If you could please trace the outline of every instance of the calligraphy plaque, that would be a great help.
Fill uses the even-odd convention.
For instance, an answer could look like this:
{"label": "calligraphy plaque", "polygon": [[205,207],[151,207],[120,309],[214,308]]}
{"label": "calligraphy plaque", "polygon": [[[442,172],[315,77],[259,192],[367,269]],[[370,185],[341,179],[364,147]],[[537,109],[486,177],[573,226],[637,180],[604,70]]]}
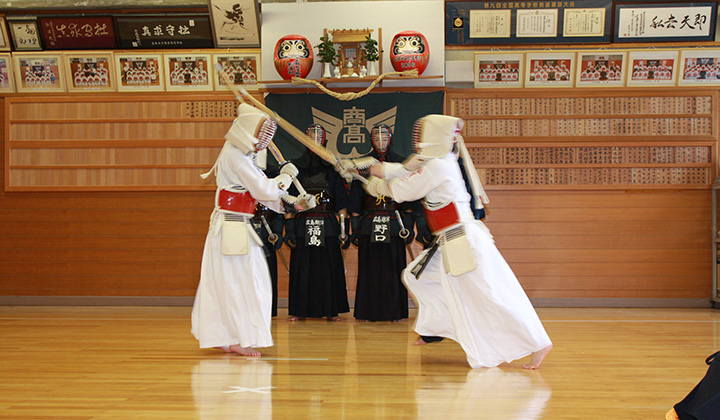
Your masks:
{"label": "calligraphy plaque", "polygon": [[116,49],[116,43],[114,27],[112,17],[108,16],[100,16],[98,17],[48,17],[39,19],[43,43],[46,49],[51,50],[90,49]]}
{"label": "calligraphy plaque", "polygon": [[115,17],[116,26],[119,40],[119,47],[125,49],[173,49],[196,48],[213,48],[213,40],[209,17],[206,13],[192,16],[144,15],[140,16]]}
{"label": "calligraphy plaque", "polygon": [[713,41],[715,36],[715,30],[717,11],[717,2],[685,2],[681,3],[653,3],[620,4],[616,6],[613,42],[640,42],[677,41]]}

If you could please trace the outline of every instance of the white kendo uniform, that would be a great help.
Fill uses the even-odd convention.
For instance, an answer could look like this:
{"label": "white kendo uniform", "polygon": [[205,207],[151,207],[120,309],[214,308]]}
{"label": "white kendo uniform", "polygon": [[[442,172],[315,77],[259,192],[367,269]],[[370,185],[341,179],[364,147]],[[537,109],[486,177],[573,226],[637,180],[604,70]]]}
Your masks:
{"label": "white kendo uniform", "polygon": [[[202,261],[201,276],[192,312],[192,333],[199,341],[200,348],[220,347],[238,344],[243,347],[272,347],[271,323],[272,290],[270,276],[261,241],[248,221],[252,218],[257,201],[279,213],[284,212],[281,197],[287,194],[274,179],[270,179],[253,163],[253,154],[242,150],[227,141],[220,153],[214,167],[217,181],[216,205],[211,217],[210,227],[206,238]],[[223,235],[228,235],[228,243],[223,241]],[[231,233],[235,240],[230,242]]]}
{"label": "white kendo uniform", "polygon": [[[455,153],[451,152],[443,156],[427,160],[421,168],[411,172],[399,163],[383,163],[390,195],[398,202],[412,201],[424,198],[426,219],[434,235],[438,236],[441,245],[418,278],[411,272],[429,250],[424,251],[403,271],[403,281],[418,305],[418,313],[414,330],[422,336],[437,336],[449,338],[458,342],[466,353],[471,368],[490,367],[522,358],[550,346],[551,342],[532,305],[511,269],[495,245],[491,235],[483,223],[474,219],[470,205],[471,197],[468,193]],[[468,252],[452,271],[461,273],[454,275],[447,271],[448,257],[456,252],[443,249],[460,226],[465,228]],[[441,203],[449,204],[430,212],[428,208]],[[474,257],[476,268],[466,263]],[[458,212],[446,212],[453,204]]]}

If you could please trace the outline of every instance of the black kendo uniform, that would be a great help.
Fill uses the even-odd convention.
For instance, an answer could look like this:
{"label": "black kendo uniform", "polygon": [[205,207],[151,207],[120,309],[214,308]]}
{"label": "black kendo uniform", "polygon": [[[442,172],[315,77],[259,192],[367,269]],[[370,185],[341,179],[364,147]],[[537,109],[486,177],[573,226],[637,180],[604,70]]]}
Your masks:
{"label": "black kendo uniform", "polygon": [[349,312],[344,263],[339,239],[340,228],[336,213],[348,207],[348,190],[342,177],[337,174],[334,169],[316,156],[312,154],[309,166],[300,170],[298,178],[305,190],[316,197],[317,204],[315,208],[295,214],[294,218],[285,220],[285,241],[291,248],[289,283],[289,300],[288,315],[299,318],[311,317],[332,319],[343,313]]}
{"label": "black kendo uniform", "polygon": [[[265,255],[268,265],[272,286],[272,317],[277,316],[278,288],[278,280],[277,253],[283,242],[282,234],[283,234],[284,219],[283,215],[277,213],[257,202],[254,215],[251,222],[255,230],[262,241]],[[271,232],[267,232],[269,227]]]}
{"label": "black kendo uniform", "polygon": [[[351,184],[350,205],[352,233],[351,240],[358,248],[358,271],[354,315],[357,320],[378,321],[396,321],[408,318],[408,292],[402,282],[402,272],[407,264],[405,245],[413,241],[413,216],[409,212],[411,203],[398,203],[389,197],[374,197],[367,194],[359,181],[355,181]],[[390,137],[384,150],[375,145],[370,155],[380,161],[399,162],[403,159],[389,151]],[[400,235],[402,228],[398,220],[398,214],[402,218],[403,238]]]}

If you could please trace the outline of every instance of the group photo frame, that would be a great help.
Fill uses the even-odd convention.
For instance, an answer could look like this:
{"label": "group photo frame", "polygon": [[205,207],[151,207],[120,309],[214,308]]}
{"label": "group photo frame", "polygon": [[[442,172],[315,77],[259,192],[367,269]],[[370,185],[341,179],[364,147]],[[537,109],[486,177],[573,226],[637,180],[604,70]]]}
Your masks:
{"label": "group photo frame", "polygon": [[164,84],[163,61],[162,53],[149,53],[145,54],[139,53],[114,53],[114,57],[117,89],[119,91],[131,91],[136,92],[161,91],[165,90]]}
{"label": "group photo frame", "polygon": [[253,0],[208,0],[208,6],[213,33],[215,48],[225,48],[260,47],[260,31],[258,1]]}
{"label": "group photo frame", "polygon": [[679,50],[662,50],[654,49],[652,50],[634,50],[629,52],[628,57],[626,86],[673,86],[676,84]]}
{"label": "group photo frame", "polygon": [[236,87],[242,87],[248,90],[258,90],[261,77],[261,55],[259,50],[251,50],[247,51],[242,51],[218,53],[212,55],[213,65],[212,70],[214,81],[215,90],[222,91],[230,90],[221,76],[216,66],[220,66]]}
{"label": "group photo frame", "polygon": [[13,68],[12,57],[10,53],[0,53],[0,92],[6,93],[15,91],[14,85],[15,85]]}
{"label": "group photo frame", "polygon": [[113,53],[110,51],[98,51],[96,52],[67,52],[63,53],[63,64],[66,68],[65,74],[67,87],[68,91],[116,91],[114,64]]}
{"label": "group photo frame", "polygon": [[574,69],[576,56],[576,52],[546,51],[542,52],[525,52],[525,87],[573,87],[575,76]]}
{"label": "group photo frame", "polygon": [[575,86],[580,87],[611,86],[620,87],[625,86],[627,58],[627,51],[621,50],[590,50],[586,51],[578,51],[576,57],[576,69]]}
{"label": "group photo frame", "polygon": [[523,52],[510,53],[494,52],[474,52],[474,88],[481,88],[523,87],[524,82],[524,77],[525,55]]}
{"label": "group photo frame", "polygon": [[185,52],[181,53],[163,53],[164,62],[166,91],[206,91],[213,90],[213,84],[211,66],[211,53],[198,53]]}
{"label": "group photo frame", "polygon": [[66,92],[63,73],[62,54],[58,53],[34,52],[28,52],[26,53],[12,53],[13,69],[15,74],[16,86],[16,92]]}
{"label": "group photo frame", "polygon": [[697,86],[710,85],[715,86],[720,85],[720,49],[714,48],[699,48],[701,49],[683,50],[680,53],[677,82],[677,86]]}

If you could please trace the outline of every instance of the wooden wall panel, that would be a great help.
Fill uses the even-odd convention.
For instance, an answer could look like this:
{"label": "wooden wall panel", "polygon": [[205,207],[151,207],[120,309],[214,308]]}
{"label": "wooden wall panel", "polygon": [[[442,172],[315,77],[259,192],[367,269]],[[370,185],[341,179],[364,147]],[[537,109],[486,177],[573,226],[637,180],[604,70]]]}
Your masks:
{"label": "wooden wall panel", "polygon": [[[162,104],[179,100],[178,95],[152,95],[154,106],[124,107],[120,113],[110,102],[91,95],[86,104],[68,95],[53,96],[51,102],[65,102],[70,107],[46,122],[57,129],[42,128],[48,100],[15,95],[14,137],[17,147],[10,148],[14,169],[29,190],[0,191],[0,296],[102,296],[182,297],[191,302],[199,277],[201,254],[212,205],[213,184],[191,185],[213,162],[230,118],[212,117],[225,108],[209,108],[206,94],[190,93],[181,98],[192,105],[183,109]],[[522,183],[486,185],[491,201],[486,222],[503,254],[531,298],[562,299],[710,299],[712,265],[710,184],[717,173],[717,90],[668,91],[670,96],[700,95],[711,99],[701,101],[704,128],[676,136],[641,134],[631,136],[559,137],[507,136],[465,136],[474,158],[481,147],[488,161],[475,163],[481,173],[489,169],[527,170],[527,161],[508,162],[507,148],[533,148],[534,169],[546,169],[542,156],[566,156],[570,163],[553,165],[560,169],[587,170],[614,168],[608,161],[577,161],[582,147],[622,148],[627,157],[632,148],[648,148],[623,168],[691,168],[703,170],[697,181],[641,184],[593,184],[552,186]],[[549,91],[525,89],[489,93],[479,90],[448,91],[448,99],[490,97],[506,111],[524,98],[536,98],[531,108],[551,124],[560,117],[546,114]],[[73,191],[52,182],[55,177],[70,177],[61,171],[73,170],[77,181],[78,168],[59,168],[69,160],[100,175],[103,165],[111,165],[117,180],[136,182],[130,191],[101,177],[99,189],[92,190],[98,178],[86,176],[84,191]],[[562,120],[577,121],[576,111],[591,112],[586,101],[572,101],[577,96],[653,96],[652,89],[625,89],[620,91],[574,90],[553,95],[569,95],[568,101],[554,100],[566,105]],[[660,100],[632,100],[629,107],[646,107],[640,117],[670,118],[687,111],[687,101],[673,101],[672,109]],[[349,295],[353,298],[357,258],[352,246],[347,255]],[[165,180],[162,170],[182,170],[187,178],[172,175],[179,185],[158,187],[151,180]],[[200,119],[212,129],[194,129],[192,136],[173,127]],[[157,119],[141,136],[128,125],[139,118]],[[22,174],[34,167],[47,172],[40,189],[32,185],[38,174]],[[7,147],[0,148],[5,168],[0,173],[0,184],[7,185]],[[280,298],[287,297],[287,275],[280,264]],[[232,103],[232,98],[220,96],[208,102]],[[109,113],[117,113],[115,122],[99,122]],[[84,113],[84,118],[71,123],[61,120]],[[130,95],[116,95],[126,103]],[[54,141],[53,152],[43,150]],[[674,179],[687,181],[687,173]],[[177,120],[171,123],[159,121],[166,118]],[[120,138],[126,147],[116,147]],[[128,170],[127,179],[119,175]]]}

